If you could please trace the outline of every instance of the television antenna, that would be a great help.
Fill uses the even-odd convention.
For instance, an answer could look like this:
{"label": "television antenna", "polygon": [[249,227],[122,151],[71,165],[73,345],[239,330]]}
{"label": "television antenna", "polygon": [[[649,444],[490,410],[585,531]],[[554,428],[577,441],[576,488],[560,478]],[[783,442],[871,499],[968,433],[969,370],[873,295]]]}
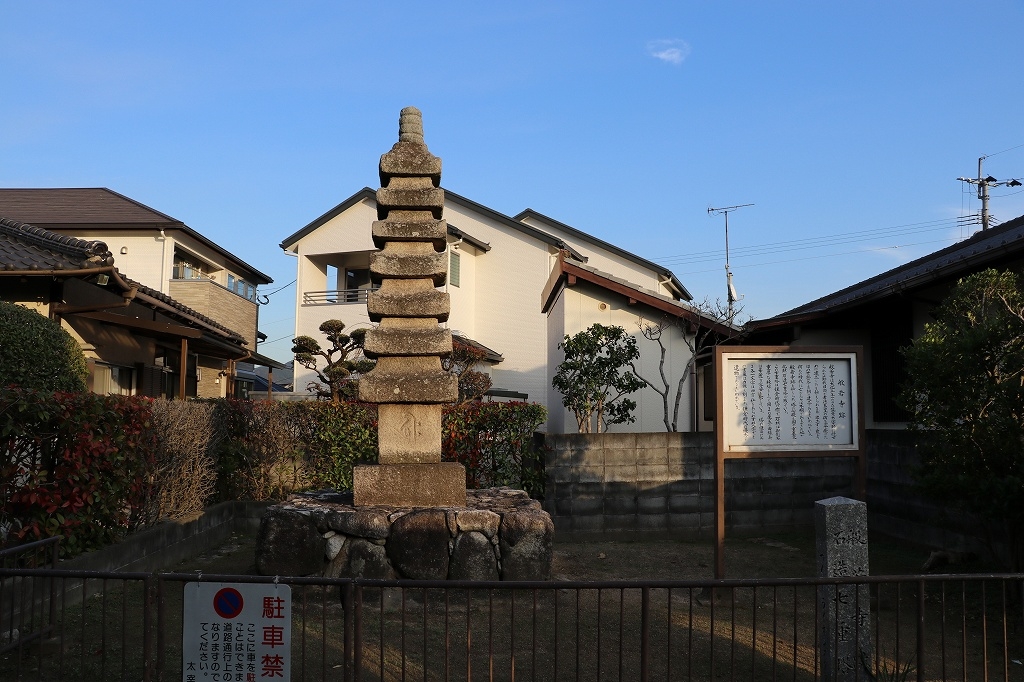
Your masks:
{"label": "television antenna", "polygon": [[729,260],[729,227],[728,214],[740,208],[753,206],[753,203],[716,208],[710,207],[707,210],[708,214],[723,214],[725,217],[725,268],[727,279],[727,319],[731,325],[734,315],[734,303],[742,299],[737,294],[732,281],[732,275]]}

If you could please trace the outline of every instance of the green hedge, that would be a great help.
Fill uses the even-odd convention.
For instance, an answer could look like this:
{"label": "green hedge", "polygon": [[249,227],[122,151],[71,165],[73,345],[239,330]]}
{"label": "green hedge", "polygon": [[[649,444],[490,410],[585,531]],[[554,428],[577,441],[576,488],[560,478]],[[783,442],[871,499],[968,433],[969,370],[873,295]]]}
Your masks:
{"label": "green hedge", "polygon": [[[55,393],[0,387],[0,504],[0,548],[55,535],[64,536],[62,555],[69,556],[114,542],[127,532],[158,521],[192,513],[213,501],[234,499],[279,499],[296,490],[315,488],[351,489],[354,464],[377,462],[376,405],[356,403],[303,402],[295,403],[236,400],[169,402],[140,397],[100,396],[88,393]],[[538,497],[543,491],[542,463],[533,455],[532,436],[545,417],[544,407],[526,403],[471,403],[444,407],[442,458],[466,465],[468,488],[515,485]]]}
{"label": "green hedge", "polygon": [[148,505],[149,488],[145,476],[156,450],[156,435],[150,427],[150,400],[79,393],[53,393],[11,388],[0,391],[0,440],[5,448],[0,464],[0,524],[6,544],[17,544],[57,535],[63,536],[62,553],[65,557],[112,543],[126,532],[140,526],[143,511]]}
{"label": "green hedge", "polygon": [[73,337],[56,322],[21,305],[0,301],[0,386],[14,385],[29,389],[76,392],[85,391],[88,374],[87,362],[81,349]]}

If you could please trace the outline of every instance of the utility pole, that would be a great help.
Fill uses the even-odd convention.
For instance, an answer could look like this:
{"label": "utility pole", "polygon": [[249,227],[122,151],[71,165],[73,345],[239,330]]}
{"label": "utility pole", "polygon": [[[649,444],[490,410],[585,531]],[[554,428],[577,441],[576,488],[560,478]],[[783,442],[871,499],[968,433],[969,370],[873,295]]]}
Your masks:
{"label": "utility pole", "polygon": [[725,218],[725,269],[727,277],[727,315],[729,323],[731,324],[734,316],[734,303],[739,300],[732,282],[732,274],[730,269],[729,258],[728,214],[736,209],[755,205],[751,204],[738,205],[720,208],[708,208],[708,214],[724,214]]}
{"label": "utility pole", "polygon": [[987,230],[990,224],[989,203],[989,188],[1002,186],[1013,187],[1022,186],[1021,180],[1016,179],[1012,179],[1005,181],[997,181],[997,179],[991,176],[983,177],[983,162],[989,155],[983,155],[978,160],[978,175],[977,179],[961,177],[957,179],[977,186],[978,197],[982,202],[981,218],[982,230]]}

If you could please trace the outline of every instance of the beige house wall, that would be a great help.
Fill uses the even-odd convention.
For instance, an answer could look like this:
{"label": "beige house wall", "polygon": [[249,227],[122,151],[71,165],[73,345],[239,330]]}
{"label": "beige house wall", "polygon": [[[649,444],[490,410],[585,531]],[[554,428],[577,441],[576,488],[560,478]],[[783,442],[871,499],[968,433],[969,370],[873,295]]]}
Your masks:
{"label": "beige house wall", "polygon": [[225,377],[220,376],[224,361],[203,356],[199,356],[197,370],[198,375],[197,386],[197,396],[203,398],[218,398],[225,397],[227,382]]}
{"label": "beige house wall", "polygon": [[181,303],[205,315],[242,336],[246,341],[250,350],[256,350],[256,338],[258,307],[255,302],[246,299],[232,292],[215,282],[204,280],[182,280],[171,280],[168,294]]}

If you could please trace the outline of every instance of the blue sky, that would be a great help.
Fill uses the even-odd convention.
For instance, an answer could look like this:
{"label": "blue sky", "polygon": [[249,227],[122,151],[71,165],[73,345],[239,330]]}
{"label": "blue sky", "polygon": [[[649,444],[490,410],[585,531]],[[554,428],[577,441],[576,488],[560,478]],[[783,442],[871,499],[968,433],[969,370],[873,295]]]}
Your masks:
{"label": "blue sky", "polygon": [[[377,187],[376,161],[396,141],[398,110],[412,104],[423,110],[427,145],[444,160],[444,186],[509,215],[529,207],[672,268],[696,298],[724,297],[723,218],[707,214],[707,207],[754,203],[730,216],[731,268],[747,314],[766,318],[970,235],[956,220],[979,210],[979,201],[955,178],[976,175],[978,157],[988,154],[984,172],[1001,180],[1024,176],[1024,42],[1024,2],[995,0],[979,6],[936,0],[928,2],[405,2],[0,2],[0,187],[109,187],[181,220],[276,279],[264,294],[293,281],[295,262],[277,247],[282,239],[364,186]],[[284,361],[290,357],[294,291],[288,287],[261,310],[261,328],[272,341],[259,350]],[[994,189],[990,212],[1003,221],[1024,213],[1024,193]]]}

